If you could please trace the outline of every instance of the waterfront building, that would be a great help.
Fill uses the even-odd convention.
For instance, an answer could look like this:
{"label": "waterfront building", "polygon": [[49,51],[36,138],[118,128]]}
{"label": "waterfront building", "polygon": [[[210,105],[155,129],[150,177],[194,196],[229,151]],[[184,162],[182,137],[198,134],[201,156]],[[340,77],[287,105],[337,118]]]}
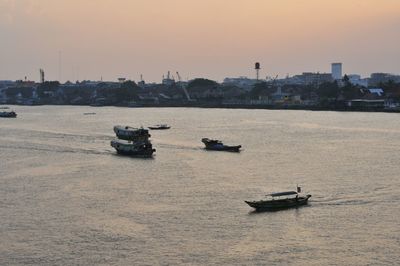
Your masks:
{"label": "waterfront building", "polygon": [[384,83],[390,81],[397,82],[395,83],[400,83],[400,75],[396,75],[387,73],[372,73],[370,78],[369,81],[369,85],[372,86],[376,86],[380,84],[378,83]]}
{"label": "waterfront building", "polygon": [[342,63],[332,63],[331,68],[331,74],[333,79],[336,80],[341,80],[342,78]]}
{"label": "waterfront building", "polygon": [[351,100],[346,102],[346,103],[348,107],[365,110],[379,110],[384,109],[386,105],[384,99],[376,99],[372,100],[366,99],[355,99]]}
{"label": "waterfront building", "polygon": [[317,86],[323,83],[327,82],[331,82],[333,81],[332,76],[330,73],[320,73],[308,72],[304,72],[300,75],[296,75],[292,77],[284,79],[284,83],[288,84],[299,85],[315,85]]}
{"label": "waterfront building", "polygon": [[0,88],[2,88],[15,85],[15,82],[10,80],[0,80]]}
{"label": "waterfront building", "polygon": [[366,78],[362,79],[360,75],[356,74],[349,74],[351,75],[347,75],[349,79],[349,82],[353,85],[357,85],[363,87],[368,87],[368,79]]}
{"label": "waterfront building", "polygon": [[166,77],[163,76],[162,83],[162,84],[167,86],[171,86],[175,84],[175,80],[171,75],[169,70]]}
{"label": "waterfront building", "polygon": [[236,78],[230,78],[228,77],[224,79],[222,84],[225,86],[229,85],[231,86],[235,86],[244,89],[248,91],[252,89],[254,85],[258,82],[260,82],[260,80],[255,79],[251,79],[247,77],[243,76]]}

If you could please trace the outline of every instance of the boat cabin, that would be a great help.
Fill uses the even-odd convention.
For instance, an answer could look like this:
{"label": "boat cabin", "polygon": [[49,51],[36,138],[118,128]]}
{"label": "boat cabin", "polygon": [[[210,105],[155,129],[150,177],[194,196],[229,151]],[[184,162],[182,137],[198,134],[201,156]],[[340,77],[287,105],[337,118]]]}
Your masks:
{"label": "boat cabin", "polygon": [[273,199],[271,200],[278,199],[282,199],[281,197],[287,196],[284,198],[298,197],[298,192],[294,191],[287,191],[285,192],[280,192],[268,194],[267,193],[266,197],[270,197]]}

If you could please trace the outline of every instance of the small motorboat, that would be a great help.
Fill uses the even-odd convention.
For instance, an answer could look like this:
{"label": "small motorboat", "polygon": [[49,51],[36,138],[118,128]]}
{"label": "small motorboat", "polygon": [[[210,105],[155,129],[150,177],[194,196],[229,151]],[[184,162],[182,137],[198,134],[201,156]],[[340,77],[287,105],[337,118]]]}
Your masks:
{"label": "small motorboat", "polygon": [[2,111],[4,112],[0,112],[0,117],[9,118],[16,118],[17,116],[17,114],[13,111]]}
{"label": "small motorboat", "polygon": [[239,152],[241,147],[241,145],[233,146],[224,145],[221,141],[212,139],[204,138],[201,141],[205,144],[205,148],[206,150],[225,151]]}
{"label": "small motorboat", "polygon": [[139,142],[132,142],[124,140],[112,140],[110,144],[114,148],[115,148],[118,154],[134,156],[135,157],[142,157],[147,158],[152,157],[153,153],[157,150],[153,149],[152,145],[149,141]]}
{"label": "small motorboat", "polygon": [[159,125],[151,126],[147,127],[152,130],[158,130],[171,129],[169,128],[171,127],[166,124],[161,124]]}
{"label": "small motorboat", "polygon": [[266,199],[255,201],[245,201],[249,206],[254,208],[258,211],[271,211],[290,208],[302,206],[307,204],[308,200],[311,196],[310,194],[304,195],[300,195],[301,188],[297,186],[297,191],[289,191],[273,193],[266,195]]}

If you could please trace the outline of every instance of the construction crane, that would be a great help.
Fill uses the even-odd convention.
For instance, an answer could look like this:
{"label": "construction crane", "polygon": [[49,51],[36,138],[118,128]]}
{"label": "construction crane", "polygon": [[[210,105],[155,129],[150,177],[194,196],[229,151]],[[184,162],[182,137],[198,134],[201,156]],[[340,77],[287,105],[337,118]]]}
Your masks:
{"label": "construction crane", "polygon": [[191,99],[189,94],[185,87],[182,83],[180,74],[178,73],[180,72],[176,72],[177,77],[180,85],[183,90],[188,101],[192,101],[192,99]]}

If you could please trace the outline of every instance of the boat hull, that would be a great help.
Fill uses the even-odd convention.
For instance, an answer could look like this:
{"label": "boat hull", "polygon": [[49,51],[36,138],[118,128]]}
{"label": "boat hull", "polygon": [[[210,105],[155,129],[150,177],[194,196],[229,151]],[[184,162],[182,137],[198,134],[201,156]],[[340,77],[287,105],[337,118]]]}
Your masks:
{"label": "boat hull", "polygon": [[17,116],[17,114],[13,111],[9,112],[0,112],[0,117],[7,118],[16,118]]}
{"label": "boat hull", "polygon": [[222,151],[239,152],[241,147],[241,145],[235,146],[228,146],[225,145],[221,146],[206,146],[205,148],[206,150],[221,151]]}
{"label": "boat hull", "polygon": [[132,151],[116,150],[117,152],[117,154],[129,156],[143,158],[149,158],[153,157],[153,153],[157,150],[153,149],[152,150],[144,151]]}
{"label": "boat hull", "polygon": [[148,127],[149,129],[154,130],[163,130],[170,129],[170,127],[168,126],[166,127]]}
{"label": "boat hull", "polygon": [[148,141],[146,140],[152,136],[148,133],[148,130],[141,128],[134,128],[127,126],[115,126],[114,129],[115,135],[116,133],[117,138],[124,140],[133,141]]}
{"label": "boat hull", "polygon": [[210,139],[206,138],[203,138],[201,141],[204,143],[205,147],[206,150],[221,151],[239,152],[241,147],[241,145],[232,146],[224,145],[221,141],[217,140]]}
{"label": "boat hull", "polygon": [[150,142],[137,143],[129,143],[123,142],[119,140],[114,140],[110,143],[113,148],[115,148],[118,154],[131,156],[134,157],[148,158],[153,156],[153,154],[156,150],[152,148],[152,146]]}
{"label": "boat hull", "polygon": [[308,204],[308,200],[311,196],[312,195],[308,195],[304,197],[293,198],[287,199],[271,200],[249,201],[245,201],[249,206],[256,209],[256,211],[270,211],[279,210],[283,209],[294,208]]}

